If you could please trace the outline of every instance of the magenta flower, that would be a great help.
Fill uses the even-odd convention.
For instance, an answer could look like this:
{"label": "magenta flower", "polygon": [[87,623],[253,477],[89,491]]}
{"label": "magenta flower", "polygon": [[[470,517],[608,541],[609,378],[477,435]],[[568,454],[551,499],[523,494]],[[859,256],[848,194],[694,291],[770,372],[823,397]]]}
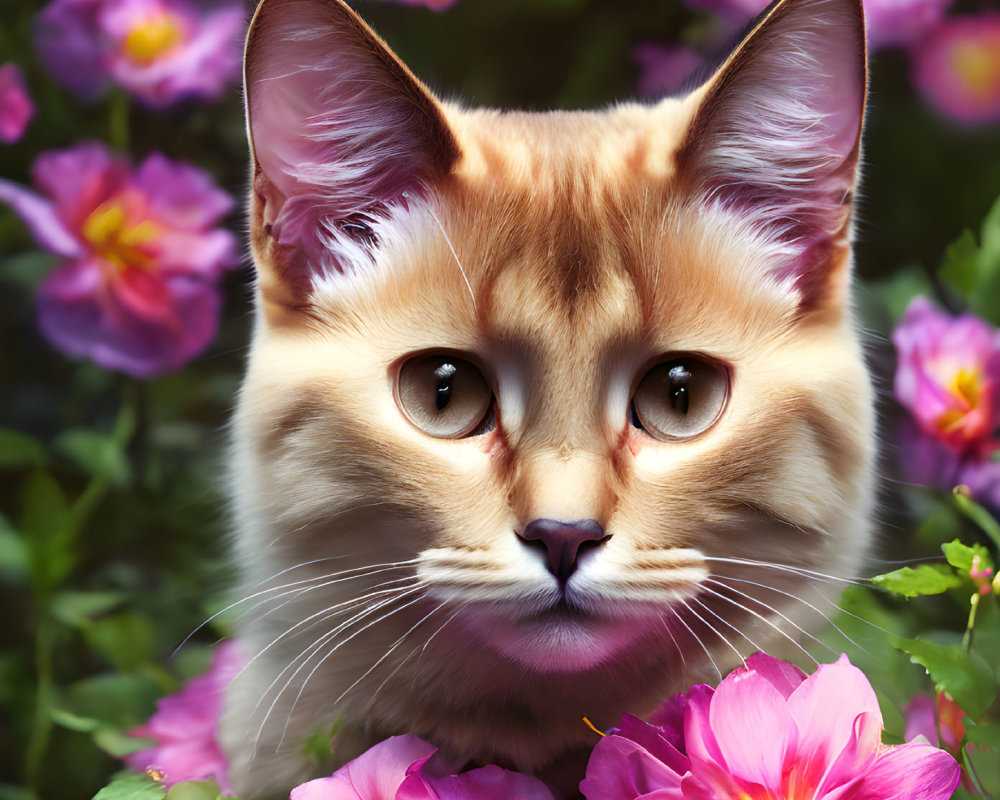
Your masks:
{"label": "magenta flower", "polygon": [[909,412],[923,432],[941,442],[956,455],[986,459],[1000,444],[993,436],[1000,422],[1000,331],[970,313],[954,317],[937,310],[924,297],[917,297],[910,303],[892,337],[898,353],[894,390],[895,397]]}
{"label": "magenta flower", "polygon": [[124,160],[113,157],[102,144],[86,143],[67,150],[42,153],[33,166],[33,179],[39,193],[0,179],[0,199],[20,215],[41,247],[65,260],[43,280],[38,293],[39,327],[53,345],[73,357],[89,357],[101,366],[145,378],[179,368],[202,350],[215,335],[219,303],[218,280],[236,261],[236,239],[232,233],[214,226],[233,206],[232,198],[215,186],[209,175],[197,168],[154,154],[132,172]]}
{"label": "magenta flower", "polygon": [[239,80],[243,36],[246,24],[243,3],[238,0],[216,0],[201,3],[190,0],[53,0],[37,18],[36,39],[42,58],[56,79],[78,94],[91,97],[113,83],[123,88],[151,107],[162,108],[179,101],[192,98],[204,100],[215,99]]}
{"label": "magenta flower", "polygon": [[890,46],[907,46],[918,42],[939,25],[947,10],[955,0],[863,0],[868,34],[869,46],[874,49]]}
{"label": "magenta flower", "polygon": [[962,123],[979,124],[1000,122],[1000,12],[985,11],[976,16],[954,17],[943,22],[913,50],[912,72],[913,82],[935,108],[947,116]]}
{"label": "magenta flower", "polygon": [[882,720],[874,692],[865,677],[843,655],[836,663],[823,665],[811,676],[764,654],[757,654],[723,680],[716,691],[706,686],[694,687],[682,701],[673,701],[672,716],[683,706],[683,729],[676,723],[646,724],[632,718],[624,719],[622,728],[598,742],[580,789],[588,800],[674,800],[718,800],[723,797],[744,800],[918,800],[946,800],[960,780],[960,767],[951,755],[928,744],[916,742],[892,747],[880,743]]}
{"label": "magenta flower", "polygon": [[633,58],[640,69],[637,91],[641,97],[652,97],[659,94],[676,92],[704,61],[692,48],[684,46],[667,46],[649,42],[637,45],[633,51]]}
{"label": "magenta flower", "polygon": [[136,771],[155,770],[162,775],[162,786],[167,787],[185,780],[215,780],[224,796],[233,796],[227,775],[228,763],[216,740],[216,731],[222,708],[222,697],[226,688],[245,663],[233,641],[225,641],[217,645],[209,672],[189,682],[180,692],[158,700],[157,710],[146,724],[129,732],[132,736],[155,739],[156,746],[125,756],[126,763]]}
{"label": "magenta flower", "polygon": [[[874,49],[890,46],[909,45],[918,41],[940,23],[944,13],[955,0],[864,0],[864,6],[869,46]],[[769,0],[687,0],[689,7],[709,10],[722,18],[730,28],[740,26],[767,7]]]}
{"label": "magenta flower", "polygon": [[11,63],[0,66],[0,142],[11,144],[19,140],[23,135],[34,113],[34,107],[27,92],[23,75],[19,67]]}
{"label": "magenta flower", "polygon": [[436,748],[414,736],[395,736],[378,744],[334,773],[331,777],[311,781],[292,790],[290,800],[473,800],[555,800],[550,790],[538,779],[491,765],[460,774],[447,774],[448,766],[435,763]]}
{"label": "magenta flower", "polygon": [[953,753],[957,753],[965,736],[965,730],[963,722],[964,712],[946,692],[939,692],[936,698],[930,695],[922,694],[915,696],[904,709],[905,729],[904,737],[907,742],[912,741],[921,736],[935,746],[942,746],[938,739],[943,739],[943,746]]}

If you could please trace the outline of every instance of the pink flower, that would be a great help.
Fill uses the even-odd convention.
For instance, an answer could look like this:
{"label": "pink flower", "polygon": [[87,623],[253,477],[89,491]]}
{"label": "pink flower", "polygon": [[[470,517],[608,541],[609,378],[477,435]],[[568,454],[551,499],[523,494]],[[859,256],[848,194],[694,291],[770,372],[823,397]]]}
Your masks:
{"label": "pink flower", "polygon": [[1000,12],[985,11],[976,16],[954,17],[943,22],[913,50],[912,74],[914,83],[932,105],[945,115],[965,124],[1000,123]]}
{"label": "pink flower", "polygon": [[918,42],[926,35],[940,24],[945,13],[955,0],[864,0],[864,8],[870,48],[876,49],[888,46],[906,46]]}
{"label": "pink flower", "polygon": [[446,774],[447,766],[434,763],[435,747],[414,736],[397,736],[381,742],[334,773],[331,777],[314,780],[292,789],[291,800],[472,800],[555,800],[550,791],[539,779],[493,766],[488,766],[458,774]]}
{"label": "pink flower", "polygon": [[23,135],[34,113],[34,107],[27,92],[22,71],[14,64],[8,63],[0,66],[0,142],[11,144],[19,140]]}
{"label": "pink flower", "polygon": [[693,49],[683,46],[667,46],[654,43],[643,43],[636,46],[633,51],[633,57],[640,69],[637,92],[642,97],[650,97],[663,93],[671,93],[681,89],[686,79],[690,77],[704,61]]}
{"label": "pink flower", "polygon": [[904,709],[905,725],[904,739],[909,742],[920,736],[939,747],[939,728],[944,747],[953,753],[957,753],[965,736],[965,730],[963,722],[964,713],[947,692],[939,692],[935,700],[933,696],[922,694],[915,696]]}
{"label": "pink flower", "polygon": [[[895,45],[907,45],[915,43],[941,22],[944,13],[955,0],[864,0],[864,6],[869,44],[872,49]],[[738,27],[767,7],[769,0],[687,0],[689,6],[709,10],[721,17],[729,27]]]}
{"label": "pink flower", "polygon": [[904,479],[911,483],[935,487],[948,491],[958,486],[964,486],[973,500],[994,509],[1000,509],[1000,462],[987,458],[958,455],[939,439],[925,434],[914,422],[907,420],[901,428],[899,461]]}
{"label": "pink flower", "polygon": [[1000,332],[971,313],[953,317],[937,310],[924,297],[917,297],[910,303],[892,337],[898,353],[894,390],[895,397],[909,412],[923,432],[941,442],[956,455],[984,459],[1000,445],[994,434],[1000,422]]}
{"label": "pink flower", "polygon": [[[633,722],[598,742],[580,789],[589,800],[626,800],[637,797],[652,800],[718,800],[725,797],[752,800],[902,800],[946,800],[960,780],[960,768],[950,754],[922,742],[890,747],[880,742],[882,721],[875,695],[865,677],[843,655],[836,663],[823,665],[811,676],[764,654],[757,654],[723,680],[716,691],[706,686],[694,687],[683,702],[683,730],[673,723],[638,726]],[[626,776],[615,784],[607,776]]]}
{"label": "pink flower", "polygon": [[122,87],[151,107],[162,108],[185,98],[214,99],[239,80],[245,13],[241,0],[212,0],[200,3],[189,0],[53,0],[37,18],[37,45],[51,73],[68,88],[84,96],[95,95],[111,83]]}
{"label": "pink flower", "polygon": [[216,647],[211,668],[208,673],[189,682],[181,691],[159,700],[156,712],[145,725],[130,731],[132,736],[155,739],[156,746],[126,756],[125,762],[138,772],[152,768],[163,775],[162,786],[168,787],[180,781],[215,779],[224,797],[233,795],[227,776],[228,764],[216,740],[216,730],[221,712],[223,692],[245,663],[233,641],[224,641]]}
{"label": "pink flower", "polygon": [[153,154],[134,171],[100,144],[86,143],[67,150],[44,152],[33,165],[33,179],[39,193],[0,179],[0,199],[20,215],[42,248],[65,259],[43,282],[38,293],[39,326],[52,345],[74,357],[88,356],[101,366],[141,377],[151,377],[180,367],[203,349],[215,335],[219,303],[218,280],[236,261],[236,239],[231,232],[214,227],[233,205],[232,198],[215,186],[209,175],[197,168]]}

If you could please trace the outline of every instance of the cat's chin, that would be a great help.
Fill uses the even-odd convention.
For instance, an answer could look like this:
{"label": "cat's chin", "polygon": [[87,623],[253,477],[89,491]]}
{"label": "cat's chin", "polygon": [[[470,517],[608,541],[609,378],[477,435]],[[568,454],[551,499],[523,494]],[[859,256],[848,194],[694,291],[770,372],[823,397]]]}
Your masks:
{"label": "cat's chin", "polygon": [[530,669],[542,672],[576,673],[597,667],[610,660],[641,638],[646,631],[640,620],[635,621],[594,617],[560,607],[544,613],[520,619],[486,613],[478,614],[474,626],[477,638],[506,657]]}

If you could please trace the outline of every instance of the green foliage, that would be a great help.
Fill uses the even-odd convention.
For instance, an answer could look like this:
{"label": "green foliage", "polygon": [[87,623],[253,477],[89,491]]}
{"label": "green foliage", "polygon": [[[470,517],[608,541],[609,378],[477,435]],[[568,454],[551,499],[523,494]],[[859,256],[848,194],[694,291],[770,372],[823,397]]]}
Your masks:
{"label": "green foliage", "polygon": [[979,244],[971,230],[966,230],[946,249],[944,259],[939,271],[939,276],[959,293],[965,304],[971,311],[996,325],[1000,323],[1000,305],[996,302],[1000,294],[1000,200],[996,201],[987,215],[982,225]]}
{"label": "green foliage", "polygon": [[921,565],[915,568],[904,567],[888,573],[875,576],[872,581],[882,589],[907,597],[939,594],[961,585],[962,579],[951,569],[943,565],[934,564],[930,565]]}
{"label": "green foliage", "polygon": [[943,644],[917,639],[899,639],[895,646],[910,655],[912,660],[926,669],[932,680],[937,691],[948,692],[970,717],[978,720],[992,704],[996,696],[996,678],[990,665],[976,652],[965,653],[953,644]]}
{"label": "green foliage", "polygon": [[108,785],[102,789],[94,796],[93,800],[162,800],[166,795],[164,788],[147,775],[128,774],[117,777]]}

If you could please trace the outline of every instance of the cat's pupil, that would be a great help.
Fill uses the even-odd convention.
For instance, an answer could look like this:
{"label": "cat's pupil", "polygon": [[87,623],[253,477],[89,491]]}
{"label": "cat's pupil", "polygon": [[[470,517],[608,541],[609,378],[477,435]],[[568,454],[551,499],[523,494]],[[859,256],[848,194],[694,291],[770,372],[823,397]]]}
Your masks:
{"label": "cat's pupil", "polygon": [[668,377],[670,384],[670,398],[671,404],[674,410],[681,414],[687,414],[689,409],[690,399],[688,384],[691,378],[691,373],[686,367],[679,365],[670,369],[668,373]]}
{"label": "cat's pupil", "polygon": [[436,386],[435,405],[437,410],[441,411],[447,406],[451,399],[453,384],[453,379],[457,371],[457,367],[453,364],[446,362],[435,369],[433,373],[437,380]]}

